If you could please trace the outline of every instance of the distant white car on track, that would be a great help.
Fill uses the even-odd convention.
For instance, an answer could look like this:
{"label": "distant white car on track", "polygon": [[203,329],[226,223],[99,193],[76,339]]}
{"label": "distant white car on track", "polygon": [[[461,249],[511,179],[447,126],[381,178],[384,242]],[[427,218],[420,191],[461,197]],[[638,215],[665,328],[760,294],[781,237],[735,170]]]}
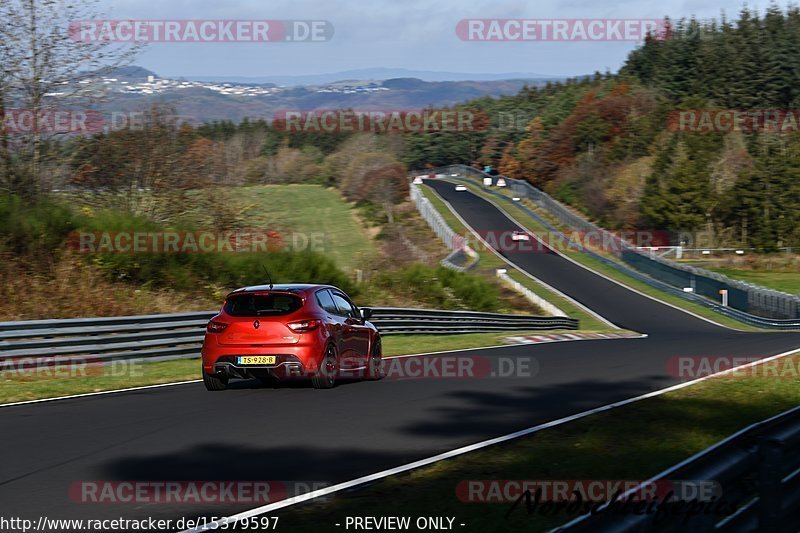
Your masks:
{"label": "distant white car on track", "polygon": [[512,241],[518,242],[521,241],[530,241],[530,235],[527,233],[523,231],[513,231],[512,234]]}
{"label": "distant white car on track", "polygon": [[457,185],[456,184],[455,190],[461,192],[468,190],[466,189],[468,188],[464,185],[459,185],[461,184]]}

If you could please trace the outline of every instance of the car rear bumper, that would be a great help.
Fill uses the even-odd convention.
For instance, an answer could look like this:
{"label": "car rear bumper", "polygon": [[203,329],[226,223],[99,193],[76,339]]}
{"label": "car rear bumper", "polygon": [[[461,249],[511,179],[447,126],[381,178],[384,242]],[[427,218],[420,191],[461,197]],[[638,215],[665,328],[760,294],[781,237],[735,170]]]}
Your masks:
{"label": "car rear bumper", "polygon": [[[267,373],[280,378],[308,376],[318,370],[323,356],[324,344],[315,342],[286,345],[264,346],[221,346],[216,343],[216,339],[207,336],[201,352],[204,372],[210,375],[221,374],[231,377],[258,377]],[[276,356],[276,364],[266,365],[238,365],[238,356],[269,355]]]}
{"label": "car rear bumper", "polygon": [[309,371],[298,361],[293,362],[289,361],[285,362],[281,362],[274,365],[254,366],[249,365],[245,366],[226,361],[217,361],[211,368],[210,374],[220,375],[224,375],[230,378],[252,378],[263,377],[267,375],[281,379],[302,378],[309,377]]}

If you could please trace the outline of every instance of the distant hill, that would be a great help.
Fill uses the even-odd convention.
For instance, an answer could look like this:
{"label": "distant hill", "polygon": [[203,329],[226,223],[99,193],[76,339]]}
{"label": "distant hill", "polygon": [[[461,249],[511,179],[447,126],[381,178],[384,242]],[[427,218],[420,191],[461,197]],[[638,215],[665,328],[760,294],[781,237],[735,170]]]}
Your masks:
{"label": "distant hill", "polygon": [[422,89],[429,83],[417,78],[395,78],[391,79],[385,80],[382,85],[387,88],[405,90],[412,89]]}
{"label": "distant hill", "polygon": [[139,66],[124,66],[112,70],[105,75],[128,80],[147,80],[148,76],[156,76],[154,72]]}
{"label": "distant hill", "polygon": [[430,82],[453,81],[491,81],[514,80],[528,80],[543,81],[565,79],[562,77],[542,74],[518,72],[504,73],[463,73],[405,69],[399,68],[368,68],[313,75],[273,75],[254,77],[231,77],[198,75],[185,77],[190,80],[219,82],[224,81],[242,83],[274,83],[279,85],[296,86],[326,84],[344,81],[379,81],[397,78],[414,78]]}
{"label": "distant hill", "polygon": [[240,121],[245,118],[257,118],[271,119],[276,111],[353,108],[363,110],[410,109],[449,106],[485,96],[515,95],[526,85],[541,85],[545,81],[515,80],[426,81],[412,76],[375,81],[356,80],[317,85],[282,87],[270,83],[246,84],[230,80],[214,82],[179,79],[165,79],[146,69],[139,67],[124,67],[96,79],[106,96],[100,107],[107,111],[139,111],[149,108],[155,103],[170,104],[186,120],[196,123],[218,120]]}

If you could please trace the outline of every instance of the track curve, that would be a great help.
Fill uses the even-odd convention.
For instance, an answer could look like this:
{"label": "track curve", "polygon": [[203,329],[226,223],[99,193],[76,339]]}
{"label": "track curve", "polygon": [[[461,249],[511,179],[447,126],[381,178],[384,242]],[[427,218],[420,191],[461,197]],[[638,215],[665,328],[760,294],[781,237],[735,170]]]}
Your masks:
{"label": "track curve", "polygon": [[[258,506],[245,503],[219,506],[191,504],[81,504],[70,496],[70,488],[82,480],[263,480],[337,483],[568,415],[656,390],[679,382],[666,372],[669,358],[679,355],[769,356],[800,347],[800,333],[745,333],[718,326],[643,296],[596,275],[555,254],[518,254],[508,256],[514,263],[622,327],[649,334],[645,339],[587,341],[474,350],[467,354],[488,359],[535,357],[540,371],[534,376],[499,379],[411,379],[348,383],[329,391],[316,391],[302,385],[268,389],[248,382],[221,394],[206,393],[201,383],[3,408],[0,413],[4,436],[0,443],[0,516],[80,518],[224,516]],[[515,230],[516,224],[490,203],[468,192],[454,192],[452,185],[439,182],[431,185],[474,229]]]}
{"label": "track curve", "polygon": [[[719,334],[727,329],[642,295],[594,273],[551,250],[537,252],[513,251],[503,251],[502,255],[527,272],[576,300],[618,326],[650,335],[667,334],[678,332],[686,334]],[[469,191],[456,191],[451,182],[427,180],[427,184],[442,198],[479,234],[487,232],[508,232],[524,229],[506,216],[491,203]]]}

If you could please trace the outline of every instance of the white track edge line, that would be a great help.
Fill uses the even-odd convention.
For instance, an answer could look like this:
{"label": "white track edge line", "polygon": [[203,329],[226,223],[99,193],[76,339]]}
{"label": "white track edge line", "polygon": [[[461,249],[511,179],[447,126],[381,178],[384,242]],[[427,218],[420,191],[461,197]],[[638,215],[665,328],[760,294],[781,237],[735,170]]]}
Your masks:
{"label": "white track edge line", "polygon": [[[565,299],[607,325],[615,329],[622,330],[623,328],[615,324],[580,302],[569,296],[529,273],[501,254],[491,246],[472,228],[452,206],[449,202],[442,197],[434,188],[428,187],[436,196],[451,212],[486,248],[492,252],[503,261],[544,288]],[[489,200],[477,195],[471,191],[469,192],[475,196],[494,205],[501,214],[520,227],[527,230],[527,228],[514,219],[501,208]],[[453,183],[452,181],[442,180],[448,183]]]}
{"label": "white track edge line", "polygon": [[[621,494],[618,499],[623,502],[629,495],[634,494],[647,484],[656,482],[656,480],[665,478],[686,465],[710,452],[719,448],[748,432],[762,425],[770,422],[784,415],[788,412],[795,411],[799,407],[795,407],[763,420],[753,423],[704,449],[684,460],[651,477],[647,480],[640,483],[635,487]],[[549,531],[556,532],[572,526],[590,515],[585,514],[577,517]],[[741,508],[735,513],[723,520],[729,520],[744,510],[747,506]],[[597,511],[601,511],[610,505],[607,503],[598,508]]]}
{"label": "white track edge line", "polygon": [[[538,425],[512,433],[476,443],[403,465],[341,483],[246,511],[220,520],[227,520],[226,523],[242,520],[311,500],[337,492],[444,460],[541,431],[592,415],[685,388],[695,384],[745,368],[756,366],[800,352],[800,348],[795,349],[693,380],[624,400],[599,407]],[[180,533],[191,533],[217,529],[224,522],[214,521],[197,528],[186,530]]]}
{"label": "white track edge line", "polygon": [[[596,270],[573,259],[560,250],[548,247],[559,255],[571,262],[607,280],[647,298],[680,311],[707,322],[723,328],[735,331],[750,333],[759,332],[770,332],[772,331],[760,329],[756,331],[736,328],[717,322],[710,318],[704,317],[693,312],[645,293],[605,274]],[[478,195],[476,195],[493,205],[513,222],[530,232],[527,227],[522,224],[518,221],[504,209],[492,200]],[[660,289],[655,289],[661,291]]]}
{"label": "white track edge line", "polygon": [[[56,397],[31,400],[16,402],[12,403],[0,404],[0,408],[26,405],[95,396],[136,391],[157,388],[197,383],[203,380],[188,380],[184,381],[167,383],[120,389],[114,389],[110,390]],[[638,334],[640,335],[605,339],[599,338],[566,339],[544,343],[528,343],[522,342],[510,344],[494,345],[490,346],[458,349],[412,354],[406,354],[394,356],[387,356],[386,360],[410,357],[422,357],[438,355],[450,353],[475,351],[476,350],[491,350],[503,348],[511,348],[521,346],[532,346],[538,344],[551,344],[557,342],[565,342],[585,340],[618,340],[646,338],[647,334]],[[509,335],[516,333],[513,331],[508,331]]]}
{"label": "white track edge line", "polygon": [[41,403],[52,402],[56,401],[94,396],[136,391],[180,385],[200,382],[201,380],[186,380],[188,381],[175,382],[134,387],[122,389],[117,389],[87,393],[76,394],[72,395],[16,402],[12,403],[0,404],[0,408]]}

